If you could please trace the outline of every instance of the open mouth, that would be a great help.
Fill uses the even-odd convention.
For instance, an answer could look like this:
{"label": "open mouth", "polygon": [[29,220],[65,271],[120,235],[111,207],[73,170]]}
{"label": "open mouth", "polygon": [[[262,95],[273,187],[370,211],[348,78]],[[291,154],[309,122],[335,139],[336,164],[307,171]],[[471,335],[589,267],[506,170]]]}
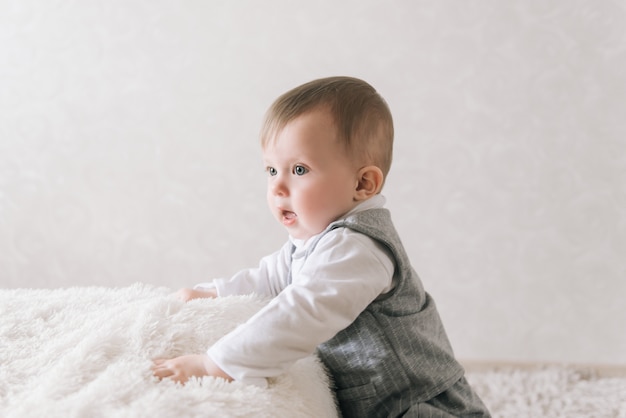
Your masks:
{"label": "open mouth", "polygon": [[288,226],[294,223],[297,217],[297,215],[293,212],[291,211],[283,210],[281,211],[282,217],[282,223],[287,226]]}

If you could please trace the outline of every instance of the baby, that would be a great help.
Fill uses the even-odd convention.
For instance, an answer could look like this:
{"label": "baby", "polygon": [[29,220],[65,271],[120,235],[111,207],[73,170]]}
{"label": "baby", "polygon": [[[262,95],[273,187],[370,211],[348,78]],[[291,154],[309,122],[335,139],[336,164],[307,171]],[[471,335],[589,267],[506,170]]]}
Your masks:
{"label": "baby", "polygon": [[489,416],[489,412],[464,378],[464,370],[455,358],[434,303],[412,267],[392,222],[381,193],[392,159],[393,121],[387,104],[374,88],[362,80],[346,77],[332,77],[312,81],[287,92],[278,98],[269,109],[261,134],[263,160],[268,178],[267,199],[270,210],[289,233],[289,240],[280,250],[261,259],[259,267],[240,271],[229,279],[221,279],[177,292],[184,301],[199,298],[256,293],[273,297],[271,301],[253,317],[214,344],[205,354],[155,360],[152,373],[159,378],[169,378],[184,383],[189,377],[208,375],[265,386],[268,378],[282,374],[296,361],[316,352],[332,376],[340,409],[344,417]]}

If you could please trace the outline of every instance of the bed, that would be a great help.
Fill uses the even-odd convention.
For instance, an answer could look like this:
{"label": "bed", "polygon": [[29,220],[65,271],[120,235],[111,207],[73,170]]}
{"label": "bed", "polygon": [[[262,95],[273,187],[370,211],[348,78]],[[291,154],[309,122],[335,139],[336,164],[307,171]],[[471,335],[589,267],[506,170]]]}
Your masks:
{"label": "bed", "polygon": [[171,296],[171,289],[137,284],[119,288],[83,287],[59,289],[20,289],[0,290],[0,416],[5,417],[197,417],[335,417],[337,413],[327,374],[316,356],[311,356],[296,363],[287,374],[271,380],[268,389],[208,377],[193,379],[183,386],[168,380],[158,381],[150,371],[151,359],[203,352],[213,342],[258,311],[267,301],[255,296],[241,296],[180,302]]}

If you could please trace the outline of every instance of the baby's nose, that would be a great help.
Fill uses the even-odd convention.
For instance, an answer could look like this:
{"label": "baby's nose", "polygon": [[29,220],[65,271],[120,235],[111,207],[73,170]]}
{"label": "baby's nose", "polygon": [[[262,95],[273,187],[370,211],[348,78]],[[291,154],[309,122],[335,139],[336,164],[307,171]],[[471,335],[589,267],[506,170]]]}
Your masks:
{"label": "baby's nose", "polygon": [[278,179],[276,179],[273,183],[272,181],[271,190],[273,195],[284,196],[288,195],[288,190],[287,186],[284,181],[282,181]]}

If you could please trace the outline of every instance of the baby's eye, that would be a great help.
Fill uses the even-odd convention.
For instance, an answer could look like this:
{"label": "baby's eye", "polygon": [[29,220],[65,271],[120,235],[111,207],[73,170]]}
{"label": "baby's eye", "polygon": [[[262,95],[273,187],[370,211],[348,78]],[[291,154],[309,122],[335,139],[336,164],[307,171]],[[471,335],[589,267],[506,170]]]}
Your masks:
{"label": "baby's eye", "polygon": [[307,173],[308,173],[309,170],[305,167],[301,165],[296,165],[293,170],[293,173],[299,176],[301,176]]}
{"label": "baby's eye", "polygon": [[268,172],[270,176],[274,176],[277,175],[277,170],[273,167],[267,167],[266,171]]}

